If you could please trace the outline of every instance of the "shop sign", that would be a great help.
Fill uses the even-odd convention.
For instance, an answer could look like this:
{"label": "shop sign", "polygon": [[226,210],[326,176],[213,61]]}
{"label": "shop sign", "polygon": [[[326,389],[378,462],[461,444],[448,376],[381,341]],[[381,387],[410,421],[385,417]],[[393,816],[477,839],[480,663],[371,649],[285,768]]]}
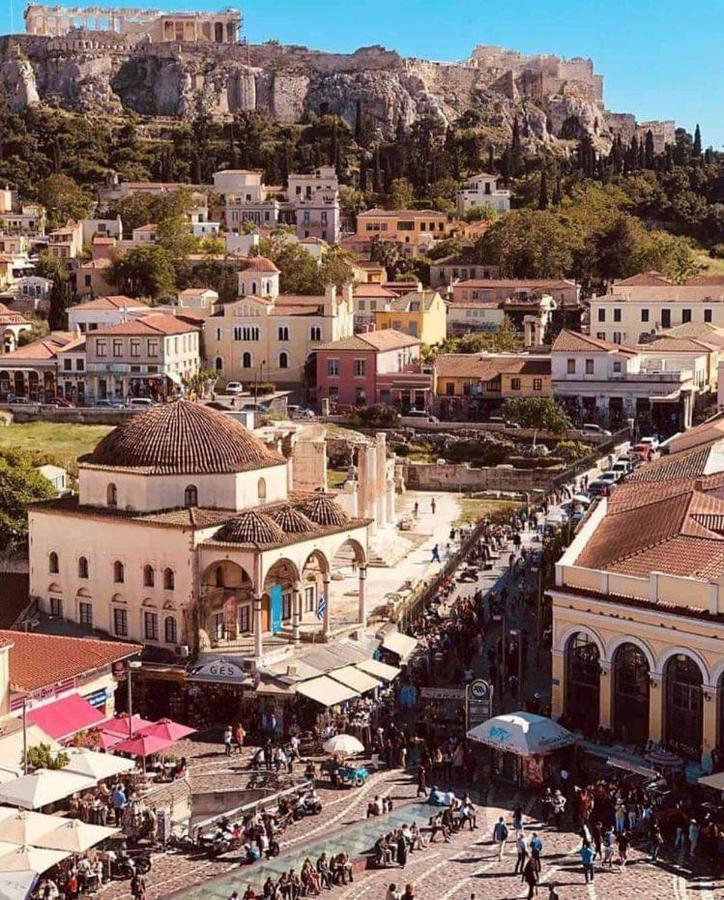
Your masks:
{"label": "shop sign", "polygon": [[420,694],[421,699],[438,700],[457,700],[463,702],[465,695],[465,688],[426,687],[421,687]]}
{"label": "shop sign", "polygon": [[238,662],[229,658],[219,657],[197,666],[191,670],[189,678],[194,681],[203,681],[224,684],[251,684],[250,676]]}
{"label": "shop sign", "polygon": [[493,686],[484,679],[476,679],[467,686],[466,702],[467,710],[467,725],[468,731],[492,717]]}

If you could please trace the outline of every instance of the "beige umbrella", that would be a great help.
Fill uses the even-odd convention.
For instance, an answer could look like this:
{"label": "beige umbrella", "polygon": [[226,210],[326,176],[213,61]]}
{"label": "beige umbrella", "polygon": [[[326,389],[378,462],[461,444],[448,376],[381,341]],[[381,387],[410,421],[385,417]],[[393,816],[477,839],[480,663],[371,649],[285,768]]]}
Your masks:
{"label": "beige umbrella", "polygon": [[56,865],[69,856],[69,852],[45,849],[30,846],[15,845],[0,841],[0,872],[19,871],[30,870],[41,874]]}
{"label": "beige umbrella", "polygon": [[135,762],[122,757],[83,748],[68,749],[69,763],[64,767],[65,771],[72,772],[94,778],[99,781],[127,772],[132,771],[135,767]]}
{"label": "beige umbrella", "polygon": [[58,824],[64,821],[58,817],[30,811],[3,807],[0,811],[0,842],[5,842],[17,845],[47,846],[43,840],[44,835],[56,828]]}
{"label": "beige umbrella", "polygon": [[89,824],[78,820],[64,819],[57,817],[46,817],[56,819],[57,824],[53,829],[47,831],[35,842],[44,848],[72,853],[82,853],[104,840],[117,833],[118,829]]}

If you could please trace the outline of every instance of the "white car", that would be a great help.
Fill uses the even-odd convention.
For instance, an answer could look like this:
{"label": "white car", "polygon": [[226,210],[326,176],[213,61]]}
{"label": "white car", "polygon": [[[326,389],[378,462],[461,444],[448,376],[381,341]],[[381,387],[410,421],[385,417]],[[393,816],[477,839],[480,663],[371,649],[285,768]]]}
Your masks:
{"label": "white car", "polygon": [[243,392],[243,387],[241,383],[236,381],[232,381],[227,383],[225,390],[225,393],[234,395],[239,394]]}
{"label": "white car", "polygon": [[598,424],[593,423],[587,423],[582,425],[581,430],[584,434],[599,435],[610,437],[612,436],[612,431],[601,428]]}
{"label": "white car", "polygon": [[602,481],[607,482],[612,485],[618,482],[623,475],[619,472],[614,470],[609,470],[604,472],[600,475],[598,480]]}
{"label": "white car", "polygon": [[658,449],[659,445],[659,439],[654,436],[647,436],[645,437],[641,437],[639,441],[640,444],[645,444],[650,446],[652,452]]}
{"label": "white car", "polygon": [[141,397],[139,398],[132,398],[129,402],[129,407],[132,409],[147,409],[158,404],[150,398],[145,398]]}

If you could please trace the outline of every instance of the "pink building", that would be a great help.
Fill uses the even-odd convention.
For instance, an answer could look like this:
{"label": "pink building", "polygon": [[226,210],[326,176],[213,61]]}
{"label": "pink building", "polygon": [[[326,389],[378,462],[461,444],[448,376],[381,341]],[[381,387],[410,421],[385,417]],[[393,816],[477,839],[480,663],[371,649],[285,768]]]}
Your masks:
{"label": "pink building", "polygon": [[341,407],[380,404],[395,406],[400,409],[428,409],[432,400],[433,380],[432,374],[423,372],[420,365],[420,339],[392,329],[386,329],[357,335],[339,341],[325,344],[317,349],[317,397],[319,401],[326,398]]}

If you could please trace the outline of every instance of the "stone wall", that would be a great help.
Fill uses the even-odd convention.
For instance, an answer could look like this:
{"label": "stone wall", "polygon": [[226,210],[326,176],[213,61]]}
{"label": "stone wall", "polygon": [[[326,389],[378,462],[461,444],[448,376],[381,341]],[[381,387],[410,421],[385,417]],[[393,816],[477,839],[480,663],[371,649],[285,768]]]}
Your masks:
{"label": "stone wall", "polygon": [[522,470],[491,467],[481,468],[473,468],[466,465],[444,465],[408,462],[404,466],[404,477],[407,488],[414,490],[432,490],[469,492],[494,491],[514,492],[539,489],[547,490],[562,469],[538,469]]}

